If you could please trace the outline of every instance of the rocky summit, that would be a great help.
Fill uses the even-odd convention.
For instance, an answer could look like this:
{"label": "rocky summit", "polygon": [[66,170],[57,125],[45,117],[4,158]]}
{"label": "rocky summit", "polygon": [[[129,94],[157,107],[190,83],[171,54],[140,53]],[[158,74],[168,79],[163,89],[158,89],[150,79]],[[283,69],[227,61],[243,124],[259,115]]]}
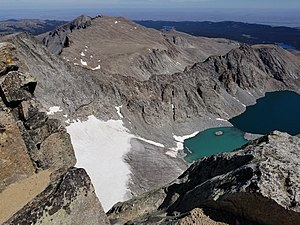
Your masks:
{"label": "rocky summit", "polygon": [[172,183],[167,187],[148,193],[124,203],[117,204],[107,213],[113,224],[168,224],[241,224],[298,225],[300,220],[300,203],[299,168],[300,138],[276,131],[250,143],[241,149],[228,153],[223,153],[202,159],[196,162]]}
{"label": "rocky summit", "polygon": [[16,49],[12,43],[0,43],[0,148],[0,224],[103,224],[109,224],[99,201],[96,196],[90,179],[84,169],[78,169],[74,167],[76,160],[69,135],[58,119],[49,119],[45,112],[41,111],[41,106],[34,95],[35,88],[37,84],[35,77],[29,73],[19,69],[19,59],[13,54]]}

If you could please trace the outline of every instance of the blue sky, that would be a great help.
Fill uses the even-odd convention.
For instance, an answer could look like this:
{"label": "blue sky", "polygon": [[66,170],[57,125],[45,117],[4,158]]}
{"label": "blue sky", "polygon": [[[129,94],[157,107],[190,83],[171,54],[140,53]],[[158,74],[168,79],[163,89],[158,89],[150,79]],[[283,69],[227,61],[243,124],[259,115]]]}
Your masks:
{"label": "blue sky", "polygon": [[292,9],[299,8],[300,10],[300,0],[1,0],[1,9],[14,9],[18,8],[23,9],[41,9],[74,8],[92,8],[96,7],[103,8],[115,8],[113,7],[122,8],[182,8],[180,7],[188,8],[192,8],[196,7],[203,8],[294,8]]}

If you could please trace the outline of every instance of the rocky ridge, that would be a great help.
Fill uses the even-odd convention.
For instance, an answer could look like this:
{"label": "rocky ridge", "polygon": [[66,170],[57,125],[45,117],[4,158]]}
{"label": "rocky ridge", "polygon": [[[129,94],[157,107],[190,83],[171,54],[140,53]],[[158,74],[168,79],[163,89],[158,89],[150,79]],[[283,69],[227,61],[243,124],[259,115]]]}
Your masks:
{"label": "rocky ridge", "polygon": [[[196,224],[205,224],[202,219],[210,219],[228,224],[261,224],[278,225],[283,224],[296,225],[300,222],[299,165],[300,139],[287,134],[275,131],[246,145],[240,149],[233,152],[220,154],[204,158],[196,162],[172,183],[164,188],[148,193],[124,203],[118,203],[107,213],[113,224],[160,224],[189,224],[189,220]],[[208,220],[207,224],[219,224]]]}
{"label": "rocky ridge", "polygon": [[68,47],[70,44],[69,36],[68,36],[73,30],[78,29],[84,29],[91,25],[91,22],[92,18],[88,16],[82,15],[74,20],[59,27],[48,33],[39,35],[38,37],[42,42],[45,46],[47,46],[50,52],[54,54],[59,54],[61,53],[63,48]]}
{"label": "rocky ridge", "polygon": [[[182,72],[169,75],[153,75],[147,80],[141,81],[130,76],[112,75],[100,70],[93,71],[87,68],[73,65],[60,57],[51,54],[31,36],[27,34],[16,34],[2,38],[13,43],[17,46],[16,54],[20,60],[20,66],[36,75],[39,84],[36,91],[38,99],[46,109],[52,106],[59,106],[62,110],[61,119],[65,113],[70,119],[84,118],[92,114],[103,120],[114,119],[119,119],[114,106],[122,106],[121,112],[125,126],[133,133],[153,141],[164,144],[165,148],[151,147],[144,147],[145,155],[148,148],[156,152],[150,157],[144,158],[142,150],[133,148],[127,161],[133,170],[133,193],[139,193],[160,186],[174,179],[174,172],[168,173],[165,169],[170,163],[157,165],[157,174],[138,175],[139,167],[146,164],[150,169],[153,164],[153,156],[164,162],[170,161],[176,168],[172,171],[177,171],[176,177],[183,171],[182,164],[173,161],[179,160],[169,157],[165,160],[165,153],[174,147],[173,134],[180,135],[189,134],[201,129],[219,126],[230,125],[227,121],[216,120],[216,118],[228,119],[244,111],[246,105],[252,104],[267,91],[288,90],[299,92],[299,57],[287,51],[272,45],[249,46],[245,45],[233,49],[223,56],[212,56],[187,68]],[[152,186],[155,182],[158,186]]]}
{"label": "rocky ridge", "polygon": [[[208,56],[218,54],[223,55],[231,49],[238,47],[238,43],[223,39],[212,39],[192,36],[177,32],[171,32],[163,33],[153,29],[146,28],[124,18],[118,17],[99,16],[94,18],[84,17],[82,16],[67,24],[62,27],[44,35],[43,42],[53,54],[60,54],[68,61],[77,66],[81,66],[96,71],[101,70],[110,74],[119,74],[134,77],[140,80],[147,80],[151,75],[158,74],[171,74],[177,72],[183,71],[186,66],[194,64],[196,62],[205,60]],[[74,21],[80,21],[74,30],[69,30]],[[64,40],[68,40],[68,43],[59,45],[57,39]],[[54,46],[63,47],[60,51],[53,51]],[[81,18],[89,18],[83,20]]]}
{"label": "rocky ridge", "polygon": [[48,118],[46,113],[40,110],[41,106],[34,95],[35,88],[37,84],[36,80],[29,72],[19,69],[19,59],[15,56],[16,49],[14,45],[3,41],[0,45],[0,94],[1,98],[0,105],[0,170],[0,202],[0,224],[52,224],[56,223],[73,224],[109,224],[101,205],[95,194],[94,189],[89,177],[83,169],[74,168],[76,161],[73,149],[69,135],[58,119]]}

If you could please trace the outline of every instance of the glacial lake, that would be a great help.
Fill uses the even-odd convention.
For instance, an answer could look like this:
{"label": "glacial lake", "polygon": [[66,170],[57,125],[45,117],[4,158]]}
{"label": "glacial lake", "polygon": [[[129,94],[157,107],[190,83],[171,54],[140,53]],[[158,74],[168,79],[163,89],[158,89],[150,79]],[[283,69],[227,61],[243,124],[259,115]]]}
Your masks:
{"label": "glacial lake", "polygon": [[[203,158],[201,157],[212,155],[221,152],[227,152],[232,150],[238,148],[247,143],[247,140],[244,139],[244,134],[245,133],[234,127],[223,127],[219,128],[211,128],[197,134],[195,137],[184,140],[184,146],[186,155],[185,159],[188,163],[198,159]],[[221,131],[224,133],[218,137],[216,134],[217,131]]]}
{"label": "glacial lake", "polygon": [[[289,133],[289,134],[294,135],[300,134],[300,95],[294,92],[288,91],[282,91],[278,92],[274,92],[266,93],[265,97],[258,99],[256,104],[247,107],[245,112],[240,115],[229,120],[235,127],[230,127],[212,128],[198,133],[195,137],[184,140],[184,150],[186,154],[185,161],[190,162],[202,158],[202,157],[212,155],[221,152],[227,152],[239,148],[248,142],[244,137],[245,132],[257,134],[266,134],[272,131],[277,130]],[[224,135],[217,136],[216,131],[222,131]]]}

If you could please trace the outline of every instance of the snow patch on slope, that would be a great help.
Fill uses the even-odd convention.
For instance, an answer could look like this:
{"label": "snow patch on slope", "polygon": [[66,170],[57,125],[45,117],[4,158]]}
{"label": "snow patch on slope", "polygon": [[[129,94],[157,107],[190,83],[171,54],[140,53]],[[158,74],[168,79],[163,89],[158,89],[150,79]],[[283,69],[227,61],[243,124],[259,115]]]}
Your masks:
{"label": "snow patch on slope", "polygon": [[130,134],[127,129],[123,126],[123,122],[120,120],[101,121],[92,115],[88,117],[88,121],[77,121],[66,128],[71,137],[72,142],[77,160],[76,166],[85,168],[90,177],[95,188],[95,191],[101,202],[105,211],[109,210],[116,202],[127,200],[129,191],[127,185],[130,173],[129,167],[125,162],[123,157],[130,149],[130,139],[134,137],[134,135]]}
{"label": "snow patch on slope", "polygon": [[99,64],[97,67],[93,68],[90,69],[94,70],[92,71],[97,70],[101,69],[101,66]]}
{"label": "snow patch on slope", "polygon": [[166,154],[174,158],[176,158],[178,153],[178,151],[183,150],[184,146],[184,144],[183,144],[185,139],[191,138],[195,136],[200,132],[198,131],[195,132],[191,134],[182,136],[178,136],[174,135],[173,138],[175,139],[177,146],[175,148],[171,148],[170,150],[166,152]]}
{"label": "snow patch on slope", "polygon": [[87,66],[87,62],[86,62],[81,59],[80,58],[81,63],[83,66]]}
{"label": "snow patch on slope", "polygon": [[124,118],[121,112],[122,105],[120,106],[116,106],[115,108],[117,111],[118,116],[122,119],[123,118]]}
{"label": "snow patch on slope", "polygon": [[240,100],[235,97],[233,97],[236,101],[240,103],[243,107],[246,107],[246,105],[241,102],[240,101]]}
{"label": "snow patch on slope", "polygon": [[163,144],[155,142],[151,140],[146,139],[141,137],[137,137],[137,139],[141,140],[155,146],[163,148],[165,147]]}
{"label": "snow patch on slope", "polygon": [[216,118],[216,120],[221,121],[227,121],[227,120],[220,118]]}
{"label": "snow patch on slope", "polygon": [[62,112],[64,110],[61,110],[59,106],[52,106],[54,107],[50,107],[47,113],[47,115],[53,115],[58,112]]}

